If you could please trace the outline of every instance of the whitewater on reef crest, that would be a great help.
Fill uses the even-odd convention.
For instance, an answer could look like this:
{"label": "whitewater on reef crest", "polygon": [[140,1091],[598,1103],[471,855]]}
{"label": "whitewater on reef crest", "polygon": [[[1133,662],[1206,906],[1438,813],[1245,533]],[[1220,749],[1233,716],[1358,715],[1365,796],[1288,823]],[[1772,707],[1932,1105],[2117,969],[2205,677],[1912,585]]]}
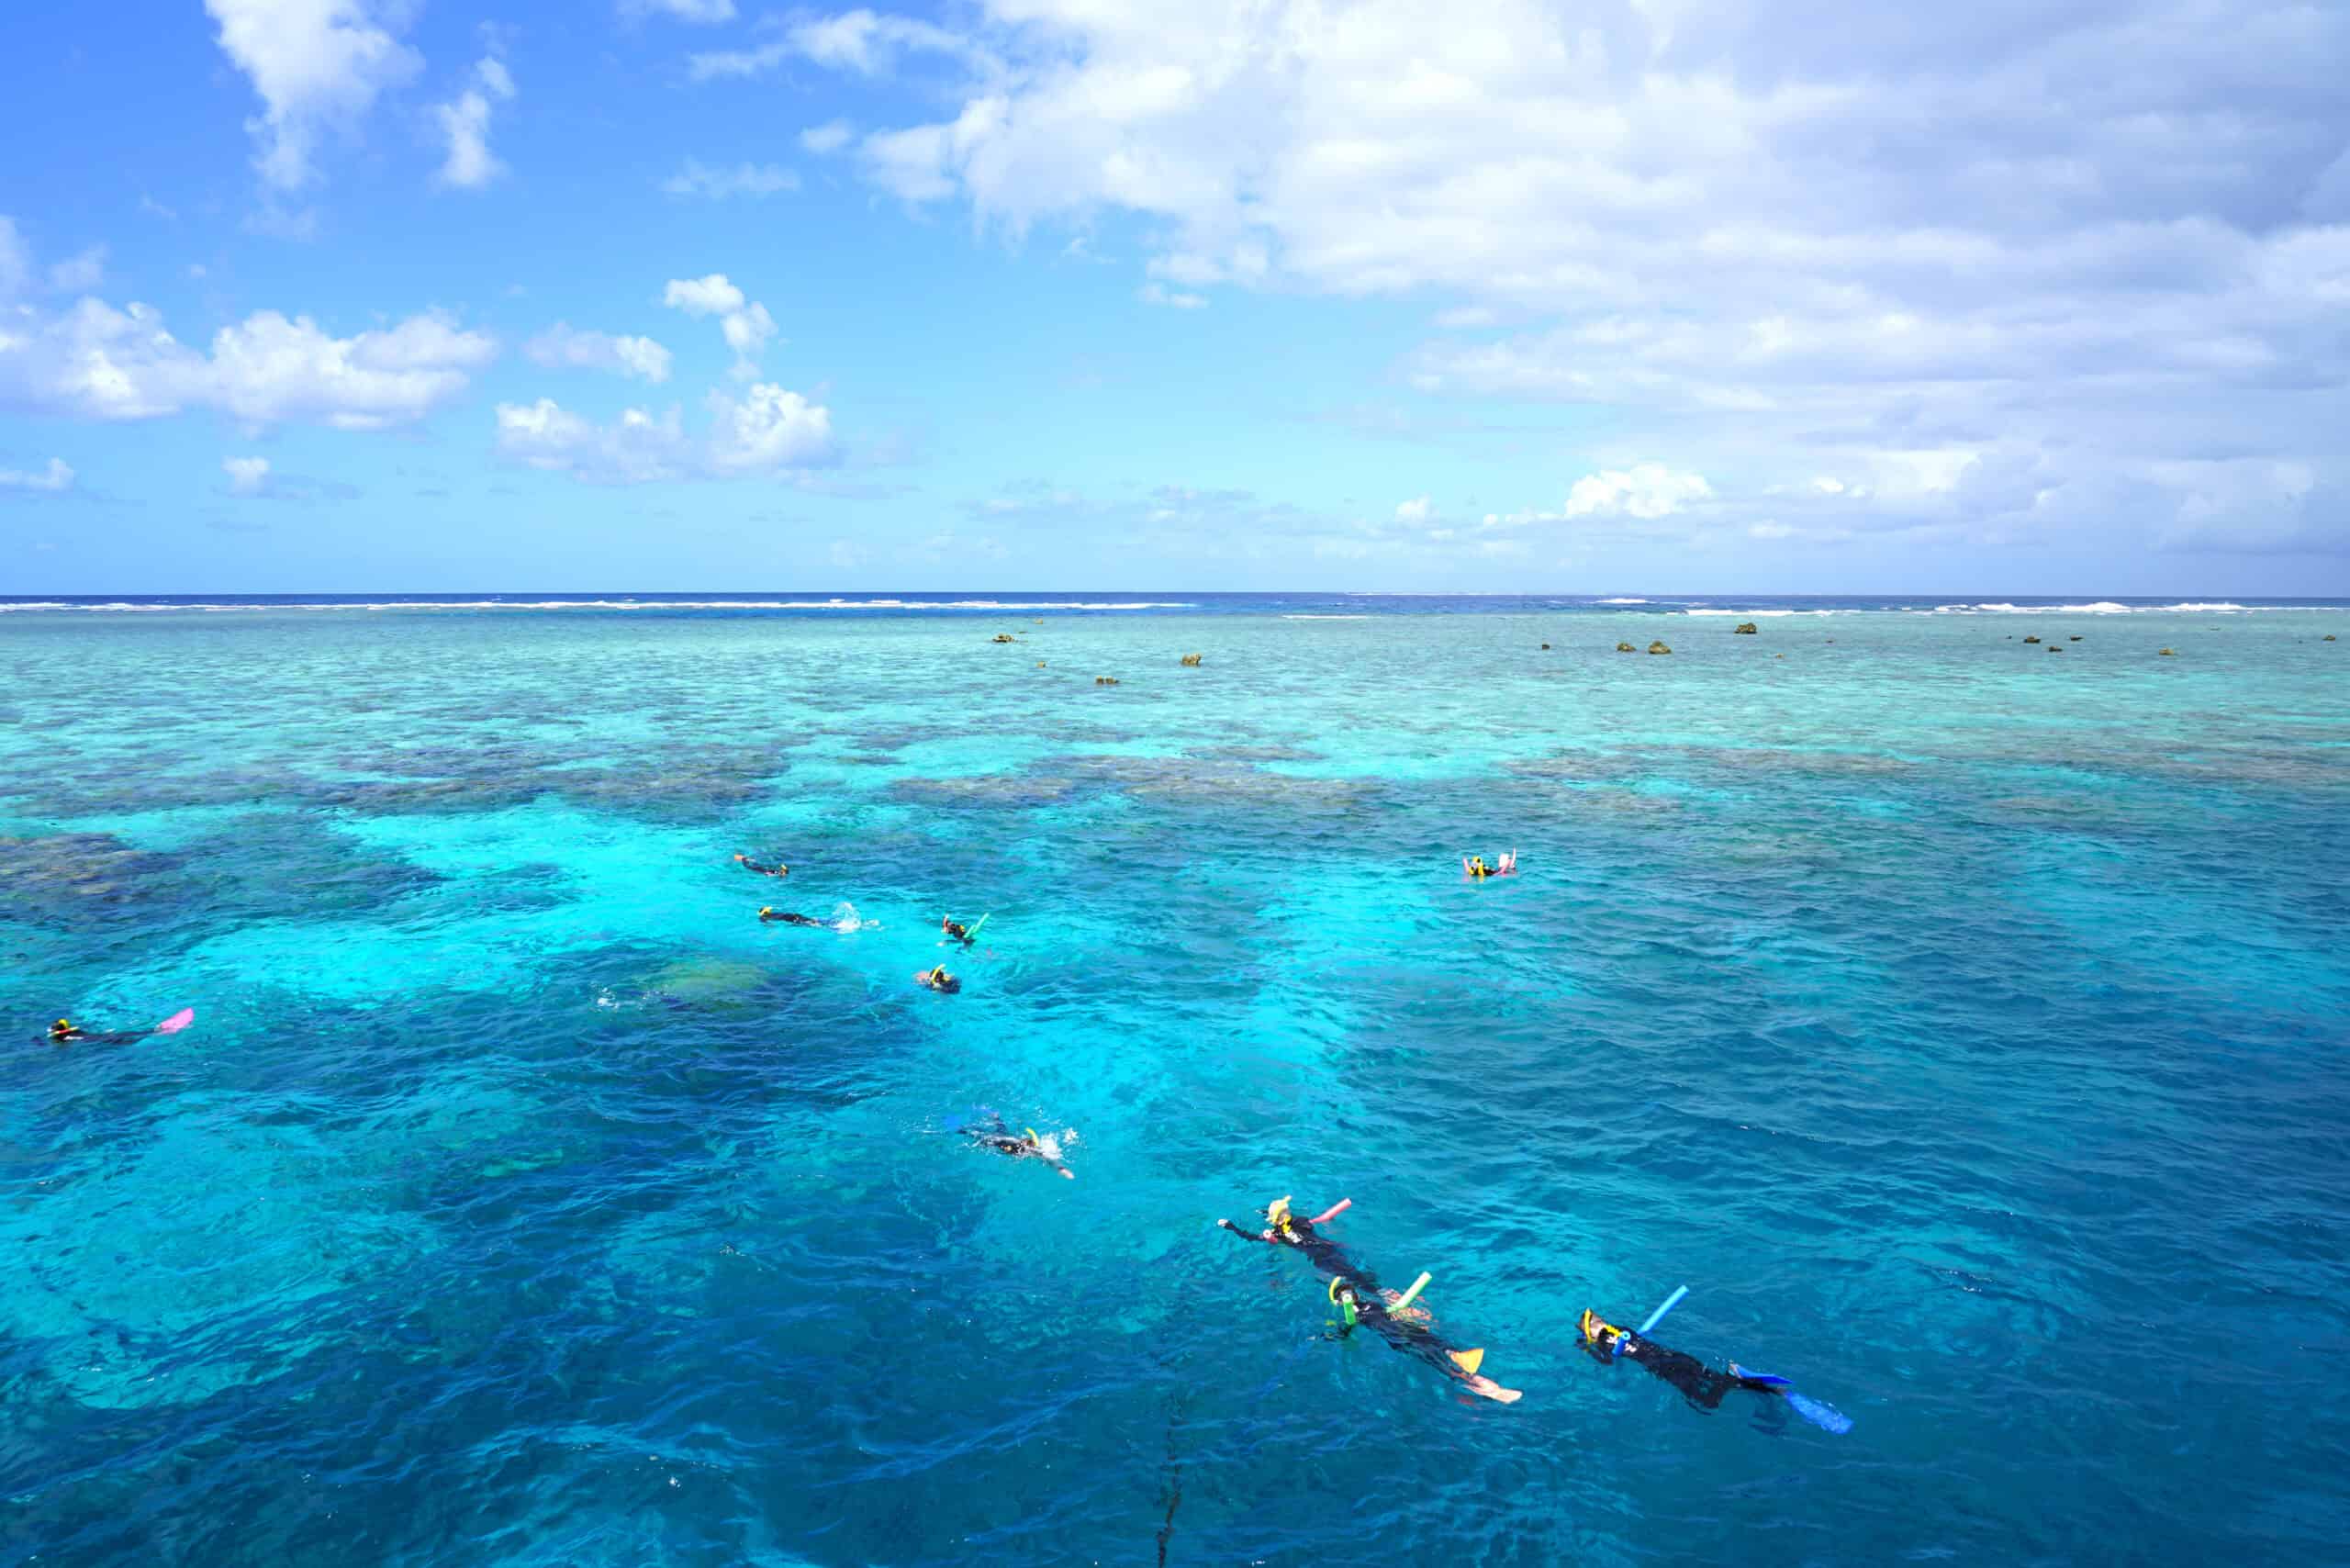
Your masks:
{"label": "whitewater on reef crest", "polygon": [[[2350,1529],[2339,1457],[2350,1445],[2350,1165],[2343,1019],[2350,1014],[2350,736],[2339,601],[1399,596],[1163,592],[682,595],[538,593],[12,600],[0,639],[0,1172],[12,1269],[0,1275],[0,1490],[19,1555],[73,1564],[950,1564],[975,1560],[1312,1563],[1363,1552],[1430,1562],[2334,1562]],[[1352,1198],[1329,1234],[1382,1282],[1434,1276],[1420,1303],[1523,1402],[1504,1408],[1364,1332],[1335,1338],[1326,1283],[1301,1256],[1224,1233],[1286,1193],[1307,1214]],[[1785,1377],[1848,1432],[1746,1391],[1705,1412],[1632,1362],[1596,1363],[1573,1343],[1582,1309],[1635,1324],[1685,1282],[1659,1341]],[[123,1047],[52,1047],[47,1021],[136,1029],[188,1006],[194,1027]],[[996,1119],[1053,1141],[1073,1181],[975,1138]],[[1516,876],[1472,883],[1460,857],[1516,848]],[[933,995],[910,978],[944,963],[963,990]]]}

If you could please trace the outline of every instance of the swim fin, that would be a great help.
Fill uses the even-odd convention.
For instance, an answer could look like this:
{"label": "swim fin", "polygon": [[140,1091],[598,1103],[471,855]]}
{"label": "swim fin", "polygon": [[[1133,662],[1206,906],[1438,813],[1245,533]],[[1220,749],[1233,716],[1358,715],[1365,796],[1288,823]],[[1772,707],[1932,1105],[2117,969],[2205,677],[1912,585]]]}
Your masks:
{"label": "swim fin", "polygon": [[1480,1372],[1484,1352],[1483,1347],[1470,1350],[1450,1351],[1449,1356],[1464,1372],[1473,1377]]}
{"label": "swim fin", "polygon": [[1784,1396],[1787,1404],[1807,1420],[1831,1433],[1841,1435],[1848,1433],[1853,1425],[1852,1419],[1831,1406],[1789,1390]]}

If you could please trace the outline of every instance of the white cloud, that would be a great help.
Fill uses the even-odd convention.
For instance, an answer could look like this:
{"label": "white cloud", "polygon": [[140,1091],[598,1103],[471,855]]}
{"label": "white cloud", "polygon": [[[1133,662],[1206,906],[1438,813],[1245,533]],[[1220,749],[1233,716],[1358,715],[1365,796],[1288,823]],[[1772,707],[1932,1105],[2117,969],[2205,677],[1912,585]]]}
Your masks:
{"label": "white cloud", "polygon": [[509,456],[542,470],[567,473],[594,483],[635,484],[681,477],[688,472],[693,458],[676,408],[660,416],[632,408],[609,425],[599,425],[543,398],[530,405],[498,404],[496,409],[498,447]]}
{"label": "white cloud", "polygon": [[692,25],[716,25],[733,19],[737,14],[734,0],[621,0],[620,9],[622,16],[633,19],[659,13]]}
{"label": "white cloud", "polygon": [[33,471],[0,469],[0,490],[50,494],[61,493],[71,487],[76,472],[61,459],[52,456],[44,469]]}
{"label": "white cloud", "polygon": [[776,385],[754,385],[741,402],[717,391],[708,400],[714,420],[708,438],[698,442],[685,431],[679,410],[673,407],[662,415],[631,408],[610,423],[599,424],[543,398],[532,404],[499,403],[496,410],[498,448],[509,458],[546,471],[566,473],[590,483],[626,485],[693,477],[720,478],[786,476],[829,462],[834,456],[829,410]]}
{"label": "white cloud", "polygon": [[60,292],[84,292],[96,287],[103,281],[107,247],[99,244],[89,247],[73,256],[52,264],[49,273],[50,287]]}
{"label": "white cloud", "polygon": [[1695,474],[1675,473],[1658,464],[1641,464],[1626,470],[1607,470],[1585,476],[1573,484],[1564,509],[1565,516],[1627,514],[1636,519],[1651,520],[1670,515],[1686,503],[1712,498],[1715,491],[1705,478]]}
{"label": "white cloud", "polygon": [[845,119],[835,119],[803,130],[800,134],[799,140],[804,151],[822,156],[837,152],[853,140],[855,130]]}
{"label": "white cloud", "polygon": [[469,85],[453,101],[433,106],[432,114],[447,144],[445,159],[437,180],[447,188],[472,190],[483,189],[506,171],[506,166],[490,151],[487,138],[495,103],[509,101],[517,95],[511,76],[501,61],[492,55],[478,61]]}
{"label": "white cloud", "polygon": [[722,319],[722,330],[727,344],[737,355],[734,374],[739,377],[746,378],[755,372],[757,359],[776,331],[776,323],[765,306],[755,302],[743,310],[728,314]]}
{"label": "white cloud", "polygon": [[869,75],[884,71],[900,50],[924,50],[961,56],[974,51],[960,36],[931,24],[905,17],[879,16],[861,7],[832,17],[814,19],[793,28],[790,37],[797,49],[814,63]]}
{"label": "white cloud", "polygon": [[762,197],[800,188],[800,177],[793,171],[778,165],[742,162],[731,169],[709,166],[688,157],[680,172],[663,181],[662,189],[669,195],[722,199],[733,196]]}
{"label": "white cloud", "polygon": [[656,385],[667,381],[673,360],[669,350],[655,341],[643,336],[618,336],[575,329],[561,321],[523,343],[523,352],[534,364],[552,368],[583,368],[638,377]]}
{"label": "white cloud", "polygon": [[716,420],[711,455],[712,465],[722,472],[758,472],[808,465],[823,461],[833,449],[829,410],[772,383],[751,386],[740,403],[714,391],[709,399]]}
{"label": "white cloud", "polygon": [[259,456],[231,457],[223,458],[221,466],[228,478],[230,494],[241,497],[251,497],[262,494],[268,485],[271,465],[268,459]]}
{"label": "white cloud", "polygon": [[780,37],[749,50],[700,52],[688,58],[688,76],[695,81],[758,76],[796,57],[827,67],[869,77],[890,71],[901,53],[930,53],[963,60],[986,68],[992,61],[988,51],[970,39],[932,24],[908,17],[883,16],[862,7],[834,16],[813,17],[794,23]]}
{"label": "white cloud", "polygon": [[744,295],[722,274],[711,274],[699,279],[670,280],[666,286],[661,303],[692,316],[702,317],[741,310],[745,301]]}
{"label": "white cloud", "polygon": [[135,302],[120,308],[87,296],[62,312],[46,316],[22,309],[0,339],[0,405],[37,413],[108,420],[149,419],[193,409],[211,409],[254,427],[297,420],[352,430],[375,430],[412,422],[465,389],[472,373],[496,358],[496,341],[434,314],[415,315],[393,326],[337,339],[310,319],[262,310],[214,334],[208,353],[182,343],[169,333],[154,308]]}
{"label": "white cloud", "polygon": [[259,147],[254,164],[266,184],[279,191],[296,191],[314,183],[316,146],[326,133],[354,129],[381,93],[406,84],[420,67],[421,59],[397,40],[368,0],[206,0],[206,8],[219,27],[219,46],[252,82],[263,105],[263,114],[246,122]]}
{"label": "white cloud", "polygon": [[663,304],[699,318],[719,315],[723,338],[737,357],[732,374],[746,381],[756,375],[758,357],[775,333],[776,322],[763,304],[752,302],[723,274],[711,274],[699,279],[670,280],[664,290]]}
{"label": "white cloud", "polygon": [[1397,522],[1412,525],[1426,524],[1434,514],[1430,497],[1422,496],[1401,503],[1395,508],[1394,516]]}
{"label": "white cloud", "polygon": [[1199,294],[1169,290],[1162,285],[1154,280],[1144,284],[1137,292],[1137,298],[1147,304],[1183,309],[1205,308],[1209,301]]}
{"label": "white cloud", "polygon": [[[1131,218],[1154,252],[1146,276],[1168,289],[1231,285],[1328,296],[1431,298],[1438,334],[1406,361],[1411,384],[1432,398],[1545,399],[1604,406],[1617,450],[1593,453],[1595,468],[1620,473],[1668,444],[1701,469],[1754,476],[1729,508],[1832,470],[1862,485],[1904,453],[1943,450],[1981,465],[1968,485],[1873,495],[1867,507],[1953,528],[2009,520],[2147,532],[2190,492],[2161,463],[2223,450],[2311,465],[2321,509],[2350,481],[2339,434],[2350,414],[2350,166],[2337,84],[2350,73],[2350,8],[2249,0],[2215,33],[2202,0],[1895,13],[1849,1],[1806,8],[1773,0],[1650,0],[1563,7],[1536,0],[1461,0],[1433,30],[1412,0],[982,0],[959,45],[923,47],[967,68],[949,106],[927,119],[880,126],[857,143],[865,176],[908,203],[966,202],[978,222],[1013,235],[1055,221],[1083,233],[1111,214]],[[798,27],[773,49],[855,73],[886,71],[912,45],[859,9]],[[1796,513],[1718,518],[1807,529]]]}

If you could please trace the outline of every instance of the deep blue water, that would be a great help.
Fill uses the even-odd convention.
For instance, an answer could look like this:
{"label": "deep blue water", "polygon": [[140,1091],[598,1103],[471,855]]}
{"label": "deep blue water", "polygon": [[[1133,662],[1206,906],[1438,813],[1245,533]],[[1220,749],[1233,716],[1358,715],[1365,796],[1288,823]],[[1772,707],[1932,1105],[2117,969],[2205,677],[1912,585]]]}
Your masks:
{"label": "deep blue water", "polygon": [[[2350,692],[2341,604],[2105,599],[1436,599],[1169,594],[898,596],[490,595],[6,601],[0,618],[0,1560],[73,1563],[1297,1563],[1370,1555],[1440,1563],[2350,1562]],[[1496,1406],[1362,1333],[1338,1343],[1308,1260],[1216,1231],[1284,1193],[1307,1210],[1354,1199],[1332,1232],[1391,1283],[1427,1270],[1439,1328],[1525,1399]],[[1784,1374],[1854,1422],[1836,1437],[1746,1393],[1702,1412],[1632,1364],[1596,1365],[1572,1345],[1581,1308],[1634,1321],[1686,1282],[1660,1342]],[[1069,1141],[1072,1181],[979,1150],[948,1128],[983,1106]],[[125,1046],[50,1047],[47,1019],[130,1028],[194,1005],[191,1030]],[[761,904],[834,915],[879,924],[850,934],[760,924]],[[1516,847],[1519,877],[1472,885],[1458,857]],[[937,920],[992,913],[975,953],[941,949]],[[945,960],[965,989],[934,997],[909,977]],[[780,883],[734,867],[736,851],[788,859]]]}

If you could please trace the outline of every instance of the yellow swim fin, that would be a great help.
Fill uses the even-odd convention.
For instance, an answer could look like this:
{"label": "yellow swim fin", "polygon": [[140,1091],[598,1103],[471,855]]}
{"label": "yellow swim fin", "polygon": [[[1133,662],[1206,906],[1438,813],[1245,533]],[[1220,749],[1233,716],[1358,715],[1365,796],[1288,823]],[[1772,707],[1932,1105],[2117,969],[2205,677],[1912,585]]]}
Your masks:
{"label": "yellow swim fin", "polygon": [[1465,1350],[1449,1352],[1451,1358],[1466,1374],[1473,1376],[1479,1372],[1484,1353],[1483,1347]]}

